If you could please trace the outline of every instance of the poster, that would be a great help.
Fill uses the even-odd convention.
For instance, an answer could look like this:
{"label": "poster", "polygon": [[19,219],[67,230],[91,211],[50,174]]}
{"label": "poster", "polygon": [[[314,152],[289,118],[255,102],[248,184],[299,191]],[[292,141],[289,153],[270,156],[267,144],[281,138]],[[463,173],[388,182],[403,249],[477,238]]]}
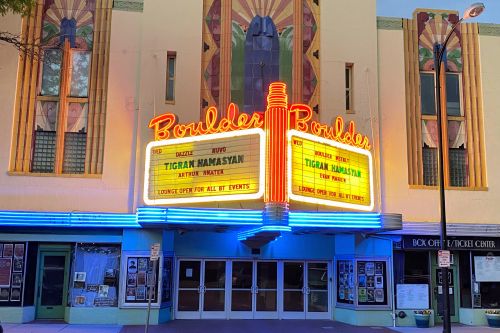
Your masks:
{"label": "poster", "polygon": [[146,285],[146,272],[140,271],[137,274],[137,285]]}
{"label": "poster", "polygon": [[[0,258],[0,287],[10,287],[11,279],[12,259],[13,258]],[[5,248],[6,244],[4,246],[4,251],[5,253]]]}
{"label": "poster", "polygon": [[75,304],[78,305],[85,305],[85,298],[86,300],[85,296],[83,296],[79,295],[81,296],[76,296],[75,299]]}
{"label": "poster", "polygon": [[20,273],[13,273],[12,276],[12,287],[21,287],[23,281],[22,280],[22,274]]}
{"label": "poster", "polygon": [[374,298],[375,296],[375,302],[380,303],[384,302],[384,290],[382,289],[376,288]]}
{"label": "poster", "polygon": [[136,300],[136,288],[134,287],[127,287],[126,292],[126,300],[132,301]]}
{"label": "poster", "polygon": [[383,276],[381,275],[375,275],[375,288],[383,288]]}
{"label": "poster", "polygon": [[148,258],[138,258],[138,271],[147,271],[148,267]]}
{"label": "poster", "polygon": [[371,288],[375,287],[375,277],[373,276],[367,276],[367,281],[366,283],[367,287]]}
{"label": "poster", "polygon": [[366,262],[366,275],[371,276],[373,276],[375,273],[375,267],[373,262]]}
{"label": "poster", "polygon": [[4,244],[3,249],[3,257],[11,258],[13,255],[13,244]]}
{"label": "poster", "polygon": [[364,275],[359,275],[358,278],[358,286],[360,287],[364,287],[368,286],[366,284],[366,276]]}
{"label": "poster", "polygon": [[375,274],[378,275],[383,275],[383,263],[381,262],[375,262]]}
{"label": "poster", "polygon": [[96,296],[104,298],[108,298],[109,292],[109,286],[107,285],[99,285],[98,290],[98,295]]}
{"label": "poster", "polygon": [[9,288],[0,288],[0,302],[10,301],[9,300]]}
{"label": "poster", "polygon": [[373,288],[367,288],[367,301],[368,303],[372,303],[375,302],[375,289]]}
{"label": "poster", "polygon": [[14,258],[18,259],[23,258],[24,258],[24,244],[15,244],[14,249]]}
{"label": "poster", "polygon": [[137,258],[129,258],[127,264],[127,272],[130,273],[136,273],[137,271]]}
{"label": "poster", "polygon": [[145,300],[146,298],[146,287],[144,286],[138,286],[136,289],[136,300]]}
{"label": "poster", "polygon": [[361,302],[367,302],[367,289],[365,288],[358,288],[358,301]]}
{"label": "poster", "polygon": [[136,286],[137,282],[137,273],[128,273],[127,276],[127,286]]}
{"label": "poster", "polygon": [[13,272],[23,272],[23,258],[14,258],[13,265]]}
{"label": "poster", "polygon": [[364,274],[362,275],[366,274],[365,267],[365,263],[363,262],[359,262],[358,265],[358,274]]}

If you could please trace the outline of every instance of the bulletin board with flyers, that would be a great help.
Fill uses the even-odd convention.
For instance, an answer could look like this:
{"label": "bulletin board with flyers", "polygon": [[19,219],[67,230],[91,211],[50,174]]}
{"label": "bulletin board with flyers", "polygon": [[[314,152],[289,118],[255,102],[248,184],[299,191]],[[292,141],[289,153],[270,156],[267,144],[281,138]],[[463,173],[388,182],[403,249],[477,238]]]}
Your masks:
{"label": "bulletin board with flyers", "polygon": [[24,285],[27,247],[27,243],[0,243],[0,306],[22,306]]}
{"label": "bulletin board with flyers", "polygon": [[153,273],[153,261],[150,260],[149,254],[129,254],[124,256],[124,260],[122,263],[123,270],[125,273],[122,282],[123,289],[121,306],[128,307],[138,307],[147,306],[151,290],[152,295],[151,302],[152,306],[159,306],[159,285],[158,281],[161,280],[160,272],[162,272],[163,264],[161,256],[156,266],[156,271]]}
{"label": "bulletin board with flyers", "polygon": [[370,308],[377,307],[388,308],[391,306],[389,300],[389,285],[388,263],[387,259],[337,259],[336,263],[337,275],[337,304],[341,306],[346,305],[350,307],[359,307]]}

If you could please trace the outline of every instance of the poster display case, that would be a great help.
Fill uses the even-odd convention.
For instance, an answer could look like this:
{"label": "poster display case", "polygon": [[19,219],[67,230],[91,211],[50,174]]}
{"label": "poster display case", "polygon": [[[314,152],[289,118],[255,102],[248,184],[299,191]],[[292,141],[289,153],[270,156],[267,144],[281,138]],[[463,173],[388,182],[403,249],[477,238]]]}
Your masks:
{"label": "poster display case", "polygon": [[27,243],[22,243],[14,242],[12,243],[0,243],[0,306],[22,306],[25,281],[25,271],[27,252]]}
{"label": "poster display case", "polygon": [[389,287],[390,281],[388,259],[384,258],[337,258],[336,263],[336,302],[338,307],[361,308],[366,308],[370,309],[377,308],[381,308],[388,309],[392,307],[389,301],[391,296]]}
{"label": "poster display case", "polygon": [[151,306],[156,308],[172,302],[172,264],[173,260],[172,256],[164,255],[160,255],[155,271],[153,271],[154,264],[150,259],[150,253],[143,251],[132,252],[124,253],[122,261],[122,270],[124,273],[120,281],[121,286],[123,291],[120,297],[120,307],[147,307],[151,292]]}

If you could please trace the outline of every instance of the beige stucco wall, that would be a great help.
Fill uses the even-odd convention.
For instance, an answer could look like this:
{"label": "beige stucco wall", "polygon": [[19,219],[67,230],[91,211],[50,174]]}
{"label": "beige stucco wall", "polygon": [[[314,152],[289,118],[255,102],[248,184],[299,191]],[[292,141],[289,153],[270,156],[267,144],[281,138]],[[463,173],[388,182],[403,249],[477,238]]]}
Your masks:
{"label": "beige stucco wall", "polygon": [[[356,123],[357,131],[369,137],[372,144],[372,152],[374,159],[374,166],[375,210],[379,210],[378,189],[378,156],[379,152],[378,139],[378,90],[376,1],[372,0],[353,0],[349,1],[322,1],[320,17],[321,21],[321,43],[320,50],[321,72],[320,122],[331,124],[339,114],[343,117],[347,126],[348,122],[352,120]],[[345,63],[353,63],[353,113],[347,114],[345,108]]]}
{"label": "beige stucco wall", "polygon": [[[408,181],[405,92],[403,30],[386,30],[380,29],[378,33],[379,53],[379,105],[381,116],[381,138],[382,148],[381,161],[383,210],[387,212],[403,213],[403,221],[416,222],[439,221],[439,191],[434,189],[410,189]],[[481,64],[484,104],[486,154],[488,187],[487,191],[446,190],[446,209],[448,223],[499,223],[497,206],[500,201],[500,179],[495,175],[500,161],[500,113],[496,111],[500,108],[500,70],[496,55],[500,54],[500,36],[480,36]]]}
{"label": "beige stucco wall", "polygon": [[[13,120],[17,70],[17,53],[12,47],[0,45],[0,113],[2,121],[0,123],[0,209],[16,210],[63,211],[86,211],[125,212],[129,211],[129,184],[134,165],[132,150],[134,135],[133,128],[136,121],[136,109],[138,73],[139,45],[141,33],[141,13],[114,11],[112,15],[108,99],[105,140],[104,167],[102,177],[94,178],[54,176],[13,176],[8,174],[8,170]],[[21,19],[10,15],[0,19],[0,30],[15,31],[20,32]]]}

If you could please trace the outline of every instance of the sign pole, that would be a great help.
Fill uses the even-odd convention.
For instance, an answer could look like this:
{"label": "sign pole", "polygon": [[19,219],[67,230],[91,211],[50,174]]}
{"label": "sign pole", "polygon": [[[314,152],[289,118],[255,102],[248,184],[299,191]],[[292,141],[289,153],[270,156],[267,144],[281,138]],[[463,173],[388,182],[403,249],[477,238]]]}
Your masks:
{"label": "sign pole", "polygon": [[146,321],[145,329],[145,333],[148,333],[150,319],[151,303],[153,296],[153,290],[156,284],[156,271],[158,262],[160,245],[159,243],[154,243],[151,247],[151,251],[150,260],[153,261],[153,273],[152,271],[153,280],[151,284],[147,280],[147,285],[149,285],[147,314]]}

